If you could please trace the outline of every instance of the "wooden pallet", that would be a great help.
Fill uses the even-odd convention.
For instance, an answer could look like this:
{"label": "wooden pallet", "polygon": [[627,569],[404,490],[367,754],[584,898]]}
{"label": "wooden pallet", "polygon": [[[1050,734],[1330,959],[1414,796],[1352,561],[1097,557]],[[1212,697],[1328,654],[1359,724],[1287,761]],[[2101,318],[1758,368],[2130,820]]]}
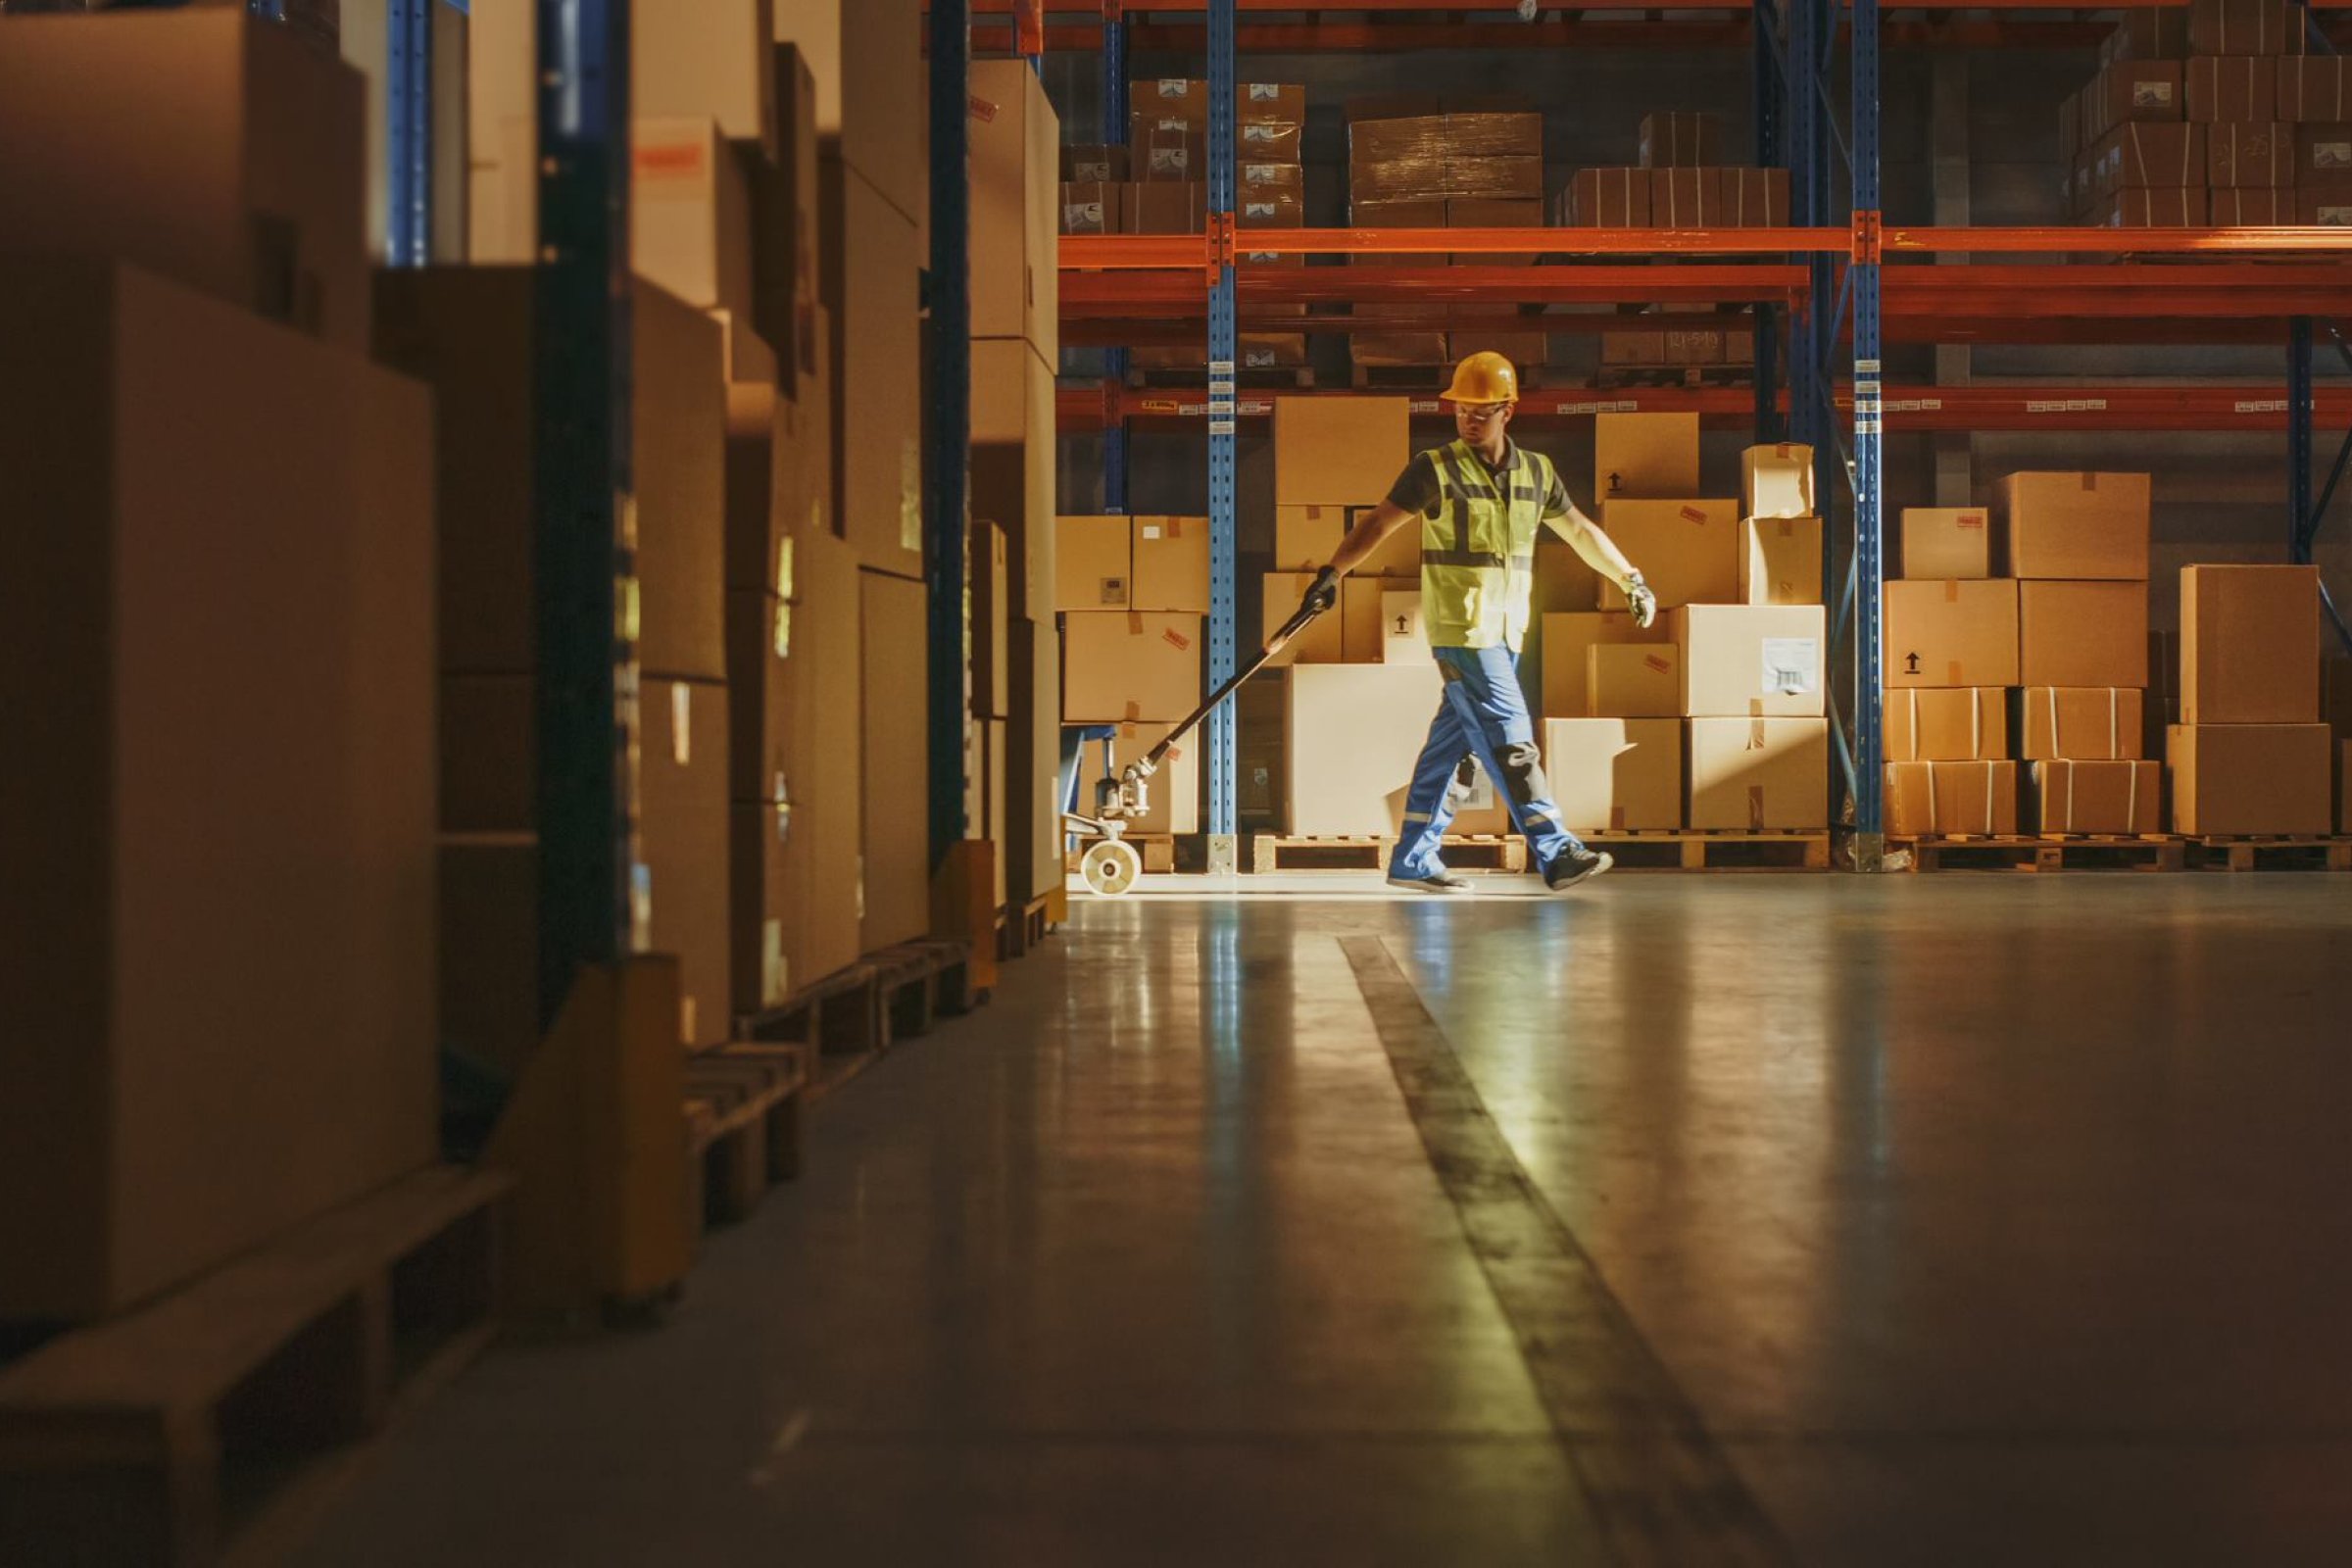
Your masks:
{"label": "wooden pallet", "polygon": [[2189,864],[2197,868],[2229,870],[2232,872],[2304,870],[2352,871],[2352,837],[2279,836],[2205,836],[2188,839],[2185,844]]}
{"label": "wooden pallet", "polygon": [[1993,870],[2040,873],[2063,871],[2115,870],[2165,872],[2181,870],[2185,864],[2182,842],[2168,835],[2007,835],[1984,837],[1954,836],[1886,840],[1887,852],[1910,851],[1912,871]]}
{"label": "wooden pallet", "polygon": [[212,1563],[225,1557],[266,1561],[287,1552],[367,1455],[366,1445],[412,1411],[483,1348],[493,1335],[498,1274],[498,1206],[511,1182],[502,1174],[434,1166],[312,1222],[127,1315],[60,1336],[0,1375],[0,1559],[13,1563]]}
{"label": "wooden pallet", "polygon": [[[1256,835],[1252,837],[1252,870],[1257,873],[1310,870],[1385,870],[1396,842],[1395,837],[1331,837]],[[1490,871],[1517,874],[1526,871],[1527,844],[1518,837],[1478,835],[1444,838],[1441,854],[1449,870]]]}
{"label": "wooden pallet", "polygon": [[1623,388],[1700,388],[1712,386],[1744,386],[1753,384],[1756,368],[1751,364],[1736,366],[1715,365],[1699,366],[1605,366],[1598,368],[1589,385],[1596,389]]}
{"label": "wooden pallet", "polygon": [[1611,854],[1619,871],[1755,871],[1827,870],[1830,866],[1830,835],[1825,831],[1783,830],[1750,832],[1659,830],[1580,834],[1587,846]]}
{"label": "wooden pallet", "polygon": [[747,1219],[770,1186],[800,1174],[802,1103],[809,1081],[808,1047],[740,1041],[689,1058],[685,1065],[685,1117],[694,1211],[704,1224],[723,1224]]}
{"label": "wooden pallet", "polygon": [[986,999],[970,986],[966,945],[959,941],[922,940],[876,952],[805,989],[783,1005],[738,1021],[737,1038],[767,1044],[796,1044],[813,1047],[821,1056],[812,1073],[820,1095],[838,1085],[834,1058],[869,1057],[890,1049],[896,1042],[926,1034],[936,1014],[962,1014]]}

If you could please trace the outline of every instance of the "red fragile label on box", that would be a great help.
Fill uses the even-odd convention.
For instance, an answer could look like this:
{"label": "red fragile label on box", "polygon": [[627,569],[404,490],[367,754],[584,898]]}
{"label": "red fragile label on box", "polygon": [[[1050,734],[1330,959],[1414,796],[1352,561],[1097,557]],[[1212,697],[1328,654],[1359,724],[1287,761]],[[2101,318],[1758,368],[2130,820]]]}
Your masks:
{"label": "red fragile label on box", "polygon": [[1171,627],[1163,632],[1163,639],[1173,647],[1180,651],[1187,651],[1191,646],[1191,640]]}
{"label": "red fragile label on box", "polygon": [[1683,518],[1695,524],[1704,524],[1707,520],[1707,514],[1701,509],[1694,507],[1687,506],[1681,509],[1681,514]]}

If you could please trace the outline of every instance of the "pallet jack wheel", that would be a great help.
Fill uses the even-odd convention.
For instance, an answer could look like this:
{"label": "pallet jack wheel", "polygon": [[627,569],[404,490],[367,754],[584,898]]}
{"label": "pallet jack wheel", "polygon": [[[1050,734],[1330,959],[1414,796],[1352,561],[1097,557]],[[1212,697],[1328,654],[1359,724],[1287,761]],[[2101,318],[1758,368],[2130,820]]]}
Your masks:
{"label": "pallet jack wheel", "polygon": [[1141,878],[1143,870],[1141,857],[1133,847],[1118,839],[1104,839],[1091,846],[1082,858],[1080,867],[1081,876],[1092,891],[1101,896],[1115,897],[1129,892]]}

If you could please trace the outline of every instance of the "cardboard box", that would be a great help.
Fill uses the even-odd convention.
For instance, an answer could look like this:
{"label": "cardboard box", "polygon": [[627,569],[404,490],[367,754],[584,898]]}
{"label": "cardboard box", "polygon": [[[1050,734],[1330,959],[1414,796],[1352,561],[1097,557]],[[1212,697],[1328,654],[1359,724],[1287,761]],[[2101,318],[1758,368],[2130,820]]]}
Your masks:
{"label": "cardboard box", "polygon": [[1671,168],[1651,171],[1650,212],[1654,227],[1723,227],[1721,172],[1714,168]]}
{"label": "cardboard box", "polygon": [[2301,8],[2282,0],[2189,0],[2188,44],[2192,56],[2262,56],[2300,55],[2307,52]]}
{"label": "cardboard box", "polygon": [[1063,144],[1059,149],[1060,179],[1064,183],[1119,183],[1130,179],[1129,148],[1125,145],[1080,144]]}
{"label": "cardboard box", "polygon": [[2208,128],[2207,179],[2213,187],[2225,189],[2247,187],[2266,189],[2291,187],[2294,182],[2293,126],[2282,122],[2215,124]]}
{"label": "cardboard box", "polygon": [[923,584],[862,569],[859,582],[862,624],[862,687],[860,699],[863,808],[861,821],[863,902],[859,941],[867,953],[923,936],[930,927],[930,862],[926,823],[928,807],[927,608]]}
{"label": "cardboard box", "polygon": [[1539,623],[1542,680],[1542,710],[1544,717],[1593,717],[1590,710],[1588,650],[1596,644],[1672,645],[1671,629],[1663,618],[1648,628],[1637,627],[1630,612],[1571,612],[1543,614]]}
{"label": "cardboard box", "polygon": [[2150,483],[2146,473],[2021,472],[2005,476],[1995,489],[1994,518],[2004,542],[2010,573],[2019,578],[2138,580],[2148,575],[2150,523]]}
{"label": "cardboard box", "polygon": [[1885,757],[1891,761],[1981,760],[2008,756],[2009,731],[2006,693],[2003,688],[1909,688],[1886,690],[1883,695],[1883,726]]}
{"label": "cardboard box", "polygon": [[2179,122],[2151,123],[2134,122],[2110,130],[2093,148],[2093,193],[2106,196],[2129,188],[2155,189],[2193,187],[2203,183],[2208,161],[2210,126]]}
{"label": "cardboard box", "polygon": [[9,133],[0,149],[0,202],[13,247],[118,258],[357,352],[369,341],[370,282],[366,214],[368,126],[366,83],[358,71],[303,43],[290,28],[220,7],[132,18],[12,16],[0,66],[0,104],[7,105]]}
{"label": "cardboard box", "polygon": [[1693,716],[1808,716],[1825,712],[1826,612],[1821,606],[1757,607],[1702,604],[1670,610],[1664,619],[1682,656],[1682,713]]}
{"label": "cardboard box", "polygon": [[727,589],[770,593],[789,600],[799,597],[792,578],[796,541],[813,527],[828,532],[821,505],[811,512],[809,456],[816,434],[808,428],[798,404],[770,388],[728,387],[728,420],[723,451],[724,572]]}
{"label": "cardboard box", "polygon": [[1285,505],[1276,507],[1274,565],[1284,572],[1311,571],[1328,563],[1354,522],[1358,509],[1325,505]]}
{"label": "cardboard box", "polygon": [[1402,398],[1340,398],[1277,397],[1273,412],[1275,501],[1278,506],[1326,506],[1384,494],[1410,460],[1409,400]]}
{"label": "cardboard box", "polygon": [[2019,583],[2019,665],[2017,683],[2029,686],[2094,687],[2145,687],[2147,680],[2147,586],[2144,582],[2029,581]]}
{"label": "cardboard box", "polygon": [[1994,760],[1888,762],[1885,769],[1885,817],[1886,834],[1899,837],[1949,836],[2014,836],[2018,829],[2018,774],[2014,760]]}
{"label": "cardboard box", "polygon": [[823,165],[824,302],[836,317],[832,353],[833,512],[843,535],[858,549],[861,565],[912,578],[923,572],[919,280],[925,259],[918,229],[856,166],[829,157]]}
{"label": "cardboard box", "polygon": [[1777,227],[1788,224],[1789,199],[1789,174],[1786,169],[1724,168],[1718,172],[1722,224],[1733,227]]}
{"label": "cardboard box", "polygon": [[1683,672],[1681,649],[1672,645],[1622,645],[1594,644],[1587,650],[1587,707],[1593,715],[1605,717],[1678,717],[1683,713]]}
{"label": "cardboard box", "polygon": [[1005,817],[1008,898],[1025,902],[1065,885],[1063,811],[1060,778],[1062,737],[1059,630],[1050,615],[1047,619],[1017,621],[1011,629],[1014,691],[1020,695],[1007,725],[1007,797]]}
{"label": "cardboard box", "polygon": [[2322,835],[2330,831],[2333,742],[2327,725],[2220,724],[2199,726],[2176,725],[2167,728],[2166,764],[2172,802],[2174,832],[2195,835]]}
{"label": "cardboard box", "polygon": [[[1353,573],[1341,583],[1341,601],[1338,613],[1343,661],[1350,663],[1381,662],[1385,660],[1384,597],[1391,584],[1384,580]],[[1270,601],[1266,607],[1269,612],[1281,608],[1280,601]],[[1272,623],[1278,626],[1287,612]],[[1290,607],[1296,610],[1296,599]]]}
{"label": "cardboard box", "polygon": [[1245,162],[1238,167],[1239,191],[1244,200],[1276,200],[1295,207],[1304,203],[1305,191],[1302,167],[1295,162]]}
{"label": "cardboard box", "polygon": [[2209,222],[2216,226],[2278,226],[2298,221],[2295,192],[2290,189],[2258,189],[2232,188],[2211,190],[2208,197]]}
{"label": "cardboard box", "polygon": [[[1200,831],[1200,762],[1197,731],[1170,750],[1149,782],[1150,811],[1130,826],[1130,832],[1144,835],[1191,834]],[[1111,744],[1111,766],[1119,771],[1146,756],[1169,732],[1170,723],[1127,723],[1119,725]],[[1101,746],[1088,745],[1081,766],[1081,779],[1092,780],[1100,773]],[[1092,809],[1091,797],[1085,797],[1085,809]]]}
{"label": "cardboard box", "polygon": [[1815,516],[1748,518],[1741,522],[1739,566],[1738,601],[1746,605],[1817,605],[1822,603],[1823,571],[1823,529],[1821,519]]}
{"label": "cardboard box", "polygon": [[1763,831],[1819,829],[1828,827],[1830,750],[1827,719],[1819,717],[1700,718],[1688,721],[1688,793],[1686,825],[1692,830]]}
{"label": "cardboard box", "polygon": [[1640,122],[1638,159],[1642,168],[1660,170],[1717,165],[1724,163],[1725,138],[1722,121],[1719,116],[1694,112],[1669,111],[1646,114]]}
{"label": "cardboard box", "polygon": [[2182,722],[2191,726],[2234,723],[2300,724],[2320,718],[2321,625],[2319,569],[2314,565],[2189,565],[2180,573],[2180,687]]}
{"label": "cardboard box", "polygon": [[856,27],[844,26],[840,0],[774,0],[776,37],[797,43],[808,59],[816,86],[816,126],[828,138],[829,150],[850,164],[907,220],[926,224],[929,166],[920,7],[912,0],[859,0]]}
{"label": "cardboard box", "polygon": [[729,807],[729,968],[735,1013],[749,1015],[787,1004],[799,979],[791,964],[790,929],[809,916],[796,900],[792,866],[798,846],[793,808],[785,803],[736,802]]}
{"label": "cardboard box", "polygon": [[1134,530],[1132,519],[1123,515],[1065,515],[1055,518],[1056,592],[1053,608],[1059,611],[1101,611],[1133,609]]}
{"label": "cardboard box", "polygon": [[720,1044],[731,1037],[731,908],[727,892],[730,858],[728,790],[728,698],[723,684],[647,678],[640,696],[639,834],[643,863],[651,882],[651,951],[676,955],[680,968],[680,1040],[689,1051]]}
{"label": "cardboard box", "polygon": [[[861,688],[865,664],[862,578],[853,547],[829,534],[808,539],[798,554],[804,600],[794,608],[792,676],[793,768],[786,793],[790,804],[789,888],[784,935],[789,984],[795,987],[836,973],[857,960],[862,951],[860,921],[850,916],[861,896],[865,757]],[[891,657],[911,657],[902,648]]]}
{"label": "cardboard box", "polygon": [[1650,177],[1647,169],[1600,168],[1578,171],[1567,188],[1565,225],[1594,227],[1650,227]]}
{"label": "cardboard box", "polygon": [[1059,188],[1059,232],[1072,235],[1100,235],[1123,232],[1122,186],[1117,183],[1087,181],[1062,183]]}
{"label": "cardboard box", "polygon": [[2316,186],[2352,181],[2352,122],[2306,123],[2297,125],[2294,184]]}
{"label": "cardboard box", "polygon": [[1165,515],[1138,515],[1133,520],[1132,571],[1130,607],[1139,611],[1208,612],[1210,593],[1210,539],[1208,518]]}
{"label": "cardboard box", "polygon": [[2102,227],[2155,227],[2205,226],[2210,210],[2207,190],[2201,186],[2163,190],[2126,189],[2117,191],[2098,215]]}
{"label": "cardboard box", "polygon": [[[794,606],[759,590],[730,590],[727,607],[730,798],[740,802],[789,802],[798,762],[794,689],[801,679],[796,658]],[[443,741],[444,830],[531,828],[536,809],[526,809],[514,823],[466,822],[451,817],[449,784],[452,759],[478,755],[473,748]],[[520,677],[452,677],[445,683],[443,730],[450,735],[451,691],[464,683],[516,679]],[[526,711],[519,716],[520,729],[527,732],[534,722]],[[807,659],[810,651],[801,646],[798,657]]]}
{"label": "cardboard box", "polygon": [[753,196],[747,169],[720,134],[717,124],[708,118],[639,119],[632,125],[631,267],[636,273],[699,311],[724,311],[747,326],[755,317],[757,296],[753,258]]}
{"label": "cardboard box", "polygon": [[1595,465],[1592,498],[1597,503],[1629,499],[1651,499],[1691,496],[1698,491],[1698,419],[1696,414],[1631,414],[1599,413],[1594,421]]}
{"label": "cardboard box", "polygon": [[2316,226],[2352,226],[2352,185],[2339,190],[2330,188],[2298,189],[2296,195],[2295,222]]}
{"label": "cardboard box", "polygon": [[2352,122],[2352,57],[2329,55],[2276,60],[2276,119],[2292,122]]}
{"label": "cardboard box", "polygon": [[2115,63],[2103,69],[2096,78],[2098,97],[2098,120],[2103,129],[2136,121],[2161,122],[2181,120],[2184,108],[2183,72],[2180,61],[2129,61]]}
{"label": "cardboard box", "polygon": [[1683,725],[1675,718],[1549,718],[1543,723],[1544,772],[1565,828],[1583,834],[1674,830],[1684,826]]}
{"label": "cardboard box", "polygon": [[2019,584],[2009,580],[1892,580],[1883,585],[1886,686],[1972,687],[2015,685],[2019,679]]}
{"label": "cardboard box", "polygon": [[1008,561],[1011,564],[1012,614],[1025,619],[1050,618],[1055,608],[1058,591],[1054,373],[1026,341],[977,339],[972,346],[974,388],[969,506],[972,514],[996,521],[1006,530]]}
{"label": "cardboard box", "polygon": [[1433,663],[1299,664],[1289,675],[1286,745],[1289,762],[1288,832],[1312,836],[1387,836],[1399,813],[1432,717],[1443,698],[1438,667]]}
{"label": "cardboard box", "polygon": [[1063,619],[1063,718],[1070,723],[1178,721],[1193,711],[1202,696],[1201,618],[1199,614],[1098,612],[1071,612]]}
{"label": "cardboard box", "polygon": [[2288,118],[2278,113],[2278,62],[2267,58],[2241,57],[2201,57],[2185,62],[2184,87],[2186,120],[2202,124],[2260,122]]}
{"label": "cardboard box", "polygon": [[[1334,663],[1347,662],[1345,643],[1346,582],[1342,583],[1342,605],[1323,613],[1268,662],[1272,667],[1308,663]],[[1299,610],[1314,573],[1274,573],[1263,576],[1261,592],[1261,643],[1274,635]]]}
{"label": "cardboard box", "polygon": [[1600,363],[1606,366],[1661,367],[1665,364],[1665,334],[1659,330],[1644,329],[1628,331],[1604,331],[1599,334]]}
{"label": "cardboard box", "polygon": [[1383,581],[1380,594],[1380,658],[1383,662],[1413,662],[1429,661],[1433,657],[1422,610],[1422,594],[1418,587],[1398,587],[1393,582]]}
{"label": "cardboard box", "polygon": [[1741,457],[1741,497],[1744,516],[1760,518],[1790,518],[1814,516],[1813,451],[1810,446],[1789,442],[1746,448]]}
{"label": "cardboard box", "polygon": [[1012,616],[1008,559],[1004,529],[988,519],[975,519],[971,525],[967,582],[969,609],[970,682],[973,717],[1003,719],[1011,713],[1009,627]]}
{"label": "cardboard box", "polygon": [[2149,760],[2042,760],[2031,764],[2035,830],[2045,834],[2154,834],[2163,831],[2160,805],[2163,763]]}
{"label": "cardboard box", "polygon": [[1982,508],[1904,508],[1900,514],[1902,576],[1913,579],[1984,579],[1991,575],[1991,531],[1988,512]]}
{"label": "cardboard box", "polygon": [[631,104],[640,117],[692,117],[715,119],[725,140],[752,144],[761,157],[773,162],[783,155],[774,79],[768,53],[776,36],[772,0],[666,0],[660,25],[641,25],[631,28]]}
{"label": "cardboard box", "polygon": [[2183,59],[2189,54],[2188,14],[2184,7],[2139,7],[2124,10],[2103,53],[2102,65],[2115,60]]}
{"label": "cardboard box", "polygon": [[[530,270],[516,267],[387,270],[378,288],[375,358],[432,385],[439,482],[436,489],[440,667],[447,672],[523,673],[538,662],[532,600],[534,545],[530,423],[535,397]],[[632,427],[638,527],[639,662],[648,673],[694,679],[724,679],[723,608],[726,514],[726,416],[718,329],[709,317],[641,282],[634,291],[632,349],[636,364]]]}
{"label": "cardboard box", "polygon": [[[19,568],[0,573],[0,607],[12,656],[0,688],[13,738],[0,749],[0,924],[12,953],[0,971],[0,1319],[77,1322],[126,1306],[433,1159],[437,1146],[433,408],[424,387],[188,285],[100,261],[0,255],[0,545]],[[155,19],[9,18],[0,54],[34,45],[16,29],[135,30]]]}
{"label": "cardboard box", "polygon": [[[1740,534],[1737,504],[1728,500],[1608,500],[1600,507],[1600,527],[1642,573],[1663,609],[1691,604],[1730,604],[1739,601]],[[1625,597],[1613,584],[1603,583],[1600,600],[1604,609],[1627,609]]]}
{"label": "cardboard box", "polygon": [[972,61],[969,80],[970,331],[977,338],[1019,337],[1034,345],[1050,365],[1058,362],[1059,122],[1039,77],[1024,59]]}
{"label": "cardboard box", "polygon": [[2030,760],[2129,760],[2144,757],[2144,694],[2141,689],[2113,687],[2082,688],[2029,687],[2018,693],[2020,758]]}

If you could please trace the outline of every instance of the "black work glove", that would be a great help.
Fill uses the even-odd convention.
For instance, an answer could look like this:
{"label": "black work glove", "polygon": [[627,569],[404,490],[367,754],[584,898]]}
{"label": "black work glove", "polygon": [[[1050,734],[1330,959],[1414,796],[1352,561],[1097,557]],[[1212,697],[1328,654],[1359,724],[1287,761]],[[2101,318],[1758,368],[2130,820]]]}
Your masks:
{"label": "black work glove", "polygon": [[1327,612],[1338,604],[1340,574],[1334,567],[1327,565],[1319,569],[1302,599],[1302,607],[1310,608],[1317,613]]}

